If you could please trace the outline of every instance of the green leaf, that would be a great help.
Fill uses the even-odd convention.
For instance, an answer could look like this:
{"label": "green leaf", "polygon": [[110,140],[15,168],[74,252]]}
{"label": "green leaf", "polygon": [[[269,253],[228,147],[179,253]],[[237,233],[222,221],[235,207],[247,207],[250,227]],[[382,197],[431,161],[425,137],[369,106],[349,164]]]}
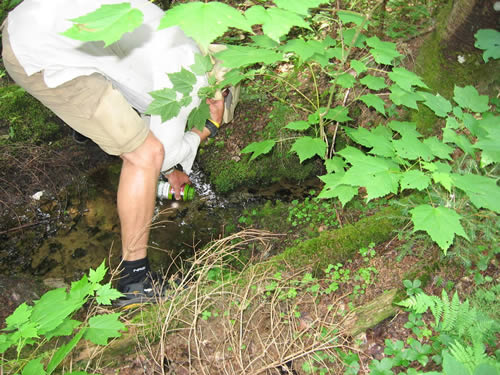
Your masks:
{"label": "green leaf", "polygon": [[47,333],[58,327],[65,318],[83,306],[85,300],[79,299],[71,299],[67,298],[67,294],[64,288],[59,288],[47,292],[38,300],[34,304],[30,321],[39,325],[38,331],[40,335]]}
{"label": "green leaf", "polygon": [[43,375],[47,374],[43,367],[43,365],[41,361],[43,357],[37,357],[39,358],[32,359],[24,368],[22,372],[22,375]]}
{"label": "green leaf", "polygon": [[[361,33],[359,33],[357,28],[353,28],[349,29],[341,30],[341,34],[345,44],[348,46],[351,46],[359,48],[363,48],[366,40],[366,36]],[[356,40],[353,39],[356,37]]]}
{"label": "green leaf", "polygon": [[448,113],[452,110],[452,106],[450,102],[445,98],[439,95],[440,94],[434,95],[427,92],[423,92],[419,91],[418,94],[424,98],[423,104],[430,108],[434,112],[436,116],[443,117],[447,117]]}
{"label": "green leaf", "polygon": [[309,8],[315,8],[322,4],[330,2],[327,0],[274,0],[274,2],[278,7],[300,14],[305,16],[309,15]]}
{"label": "green leaf", "polygon": [[484,50],[483,55],[484,62],[488,62],[490,58],[496,59],[500,59],[500,33],[498,30],[490,29],[480,29],[475,35],[476,42],[474,43],[475,47]]}
{"label": "green leaf", "polygon": [[88,281],[93,284],[97,284],[101,282],[104,278],[106,274],[107,270],[107,268],[104,260],[98,267],[95,271],[92,269],[90,269],[89,274]]}
{"label": "green leaf", "polygon": [[334,172],[338,173],[345,172],[345,169],[346,165],[343,159],[339,157],[335,156],[334,157],[325,161],[325,166],[328,174]]}
{"label": "green leaf", "polygon": [[192,92],[193,86],[197,80],[195,74],[187,70],[183,67],[180,72],[170,73],[169,72],[168,76],[173,85],[173,89],[178,92],[184,95],[188,95]]}
{"label": "green leaf", "polygon": [[115,313],[111,314],[98,315],[93,317],[89,319],[89,327],[86,329],[84,337],[89,340],[95,344],[100,345],[107,345],[109,338],[113,338],[120,337],[121,335],[120,331],[126,330],[125,325],[119,321],[120,313]]}
{"label": "green leaf", "polygon": [[413,91],[408,91],[403,89],[397,85],[393,85],[389,88],[391,92],[390,97],[394,104],[399,105],[403,105],[410,108],[418,109],[417,101],[421,101],[425,99],[417,92]]}
{"label": "green leaf", "polygon": [[210,2],[206,3],[198,2],[191,2],[178,5],[166,11],[160,23],[159,29],[163,29],[168,27],[177,25],[181,27],[185,34],[191,37],[205,48],[218,37],[221,36],[231,27],[237,28],[252,33],[251,26],[243,15],[236,9],[226,4],[219,2]]}
{"label": "green leaf", "polygon": [[459,147],[466,153],[470,155],[474,155],[475,151],[472,145],[466,136],[462,134],[458,134],[454,131],[450,129],[445,128],[443,131],[443,142],[448,143],[453,143],[457,145]]}
{"label": "green leaf", "polygon": [[61,34],[70,38],[82,41],[104,41],[105,47],[119,40],[123,34],[132,31],[142,24],[143,20],[143,13],[137,9],[132,9],[130,3],[123,3],[118,4],[103,5],[95,11],[71,20],[75,25]]}
{"label": "green leaf", "polygon": [[408,135],[403,135],[400,139],[392,141],[395,150],[398,155],[399,156],[405,159],[412,160],[416,160],[420,158],[427,161],[431,161],[433,158],[433,154],[427,145],[420,141],[417,137]]}
{"label": "green leaf", "polygon": [[453,357],[447,352],[449,351],[444,351],[443,356],[443,373],[447,375],[470,375],[470,372],[465,365],[460,362]]}
{"label": "green leaf", "polygon": [[177,95],[175,90],[170,88],[166,88],[161,90],[158,90],[148,93],[152,96],[153,100],[147,109],[145,113],[152,115],[161,115],[161,121],[165,122],[175,117],[179,114],[181,107],[180,103],[177,99]]}
{"label": "green leaf", "polygon": [[345,128],[346,134],[354,141],[366,147],[372,148],[369,153],[380,156],[389,157],[389,158],[395,156],[394,149],[391,141],[392,133],[387,127],[381,125],[374,129],[368,130],[362,127],[354,128]]}
{"label": "green leaf", "polygon": [[397,132],[402,136],[417,137],[417,138],[422,136],[416,129],[416,123],[414,122],[406,122],[398,121],[392,120],[394,121],[390,121],[387,125],[392,129]]}
{"label": "green leaf", "polygon": [[245,11],[245,16],[251,25],[258,24],[262,24],[263,33],[275,41],[279,42],[280,38],[288,33],[292,27],[296,26],[310,29],[308,24],[299,14],[287,10],[274,7],[266,9],[260,5],[256,5],[251,7]]}
{"label": "green leaf", "polygon": [[47,340],[49,340],[54,337],[66,336],[70,336],[73,333],[74,329],[78,327],[81,323],[80,321],[74,320],[69,317],[68,317],[52,331],[46,333],[45,336]]}
{"label": "green leaf", "polygon": [[305,41],[305,40],[298,38],[289,41],[280,49],[286,52],[290,52],[294,53],[299,56],[302,61],[307,61],[316,54],[324,54],[326,46],[322,43],[318,41],[314,40]]}
{"label": "green leaf", "polygon": [[404,172],[400,180],[401,190],[410,189],[416,189],[420,191],[425,189],[431,184],[431,179],[427,175],[422,172],[418,170],[410,170],[405,172]]}
{"label": "green leaf", "polygon": [[[69,294],[67,298],[70,303],[76,303],[74,304],[82,303],[86,302],[87,298],[93,294],[94,288],[98,287],[98,284],[93,284],[89,282],[88,278],[85,274],[80,280],[71,283],[71,286]],[[99,277],[95,277],[96,280]]]}
{"label": "green leaf", "polygon": [[417,86],[423,88],[428,88],[428,86],[423,82],[419,76],[412,72],[404,68],[395,67],[392,71],[387,74],[391,79],[393,81],[399,86],[403,89],[407,91],[411,91],[413,86]]}
{"label": "green leaf", "polygon": [[396,44],[391,42],[385,42],[380,40],[376,35],[366,40],[367,46],[371,47],[370,52],[374,58],[375,61],[380,64],[393,65],[393,61],[395,57],[400,57],[401,55],[396,49]]}
{"label": "green leaf", "polygon": [[458,188],[464,191],[470,199],[473,204],[478,208],[486,208],[500,214],[500,188],[497,183],[497,180],[487,177],[474,174],[461,175],[457,174],[452,174],[453,184]]}
{"label": "green leaf", "polygon": [[326,119],[342,123],[347,122],[353,120],[348,115],[349,112],[347,107],[339,106],[330,109],[324,117]]}
{"label": "green leaf", "polygon": [[346,184],[352,186],[356,186],[365,187],[367,191],[367,200],[384,196],[390,193],[396,194],[399,188],[399,181],[401,176],[399,166],[395,163],[388,159],[384,158],[368,156],[361,151],[349,146],[337,153],[344,157],[352,166],[345,174],[341,181],[342,184]]}
{"label": "green leaf", "polygon": [[51,374],[57,367],[68,355],[78,343],[81,339],[84,333],[85,333],[85,329],[82,329],[66,344],[60,347],[57,351],[53,356],[47,366],[47,375]]}
{"label": "green leaf", "polygon": [[378,112],[384,115],[385,117],[385,104],[383,100],[379,97],[377,95],[371,94],[365,94],[358,99],[362,101],[367,105],[367,106],[372,107]]}
{"label": "green leaf", "polygon": [[[344,24],[353,23],[357,25],[358,26],[362,25],[366,18],[364,15],[352,11],[342,10],[337,10],[337,15],[342,22]],[[368,25],[366,22],[364,28],[367,29]]]}
{"label": "green leaf", "polygon": [[24,323],[28,322],[32,312],[32,307],[26,304],[27,303],[23,303],[18,306],[12,314],[6,318],[5,323],[6,321],[6,330],[12,330],[18,328],[24,324]]}
{"label": "green leaf", "polygon": [[440,183],[447,191],[451,193],[451,188],[453,184],[453,181],[450,173],[440,172],[434,172],[433,174],[432,172],[432,177],[435,183]]}
{"label": "green leaf", "polygon": [[339,85],[344,88],[351,88],[353,87],[355,82],[356,82],[356,78],[352,75],[349,73],[343,73],[337,77],[336,82]]}
{"label": "green leaf", "polygon": [[232,70],[225,74],[224,79],[220,84],[220,87],[233,86],[235,86],[242,81],[248,79],[253,79],[254,76],[256,72],[256,70],[251,70],[247,72],[243,73],[237,69],[233,70]]}
{"label": "green leaf", "polygon": [[266,140],[264,141],[258,142],[254,142],[245,147],[241,152],[242,153],[253,153],[249,161],[253,160],[259,156],[263,154],[266,154],[270,152],[274,146],[276,142],[273,140]]}
{"label": "green leaf", "polygon": [[431,138],[426,138],[423,142],[428,148],[432,153],[432,154],[441,159],[452,160],[450,156],[450,154],[455,150],[435,137],[429,137]]}
{"label": "green leaf", "polygon": [[288,123],[289,124],[284,127],[287,129],[298,131],[303,131],[309,129],[311,125],[306,121],[300,120],[302,121],[296,121]]}
{"label": "green leaf", "polygon": [[123,296],[124,295],[117,290],[111,287],[111,281],[106,284],[101,286],[96,292],[96,300],[99,304],[106,305],[111,305],[111,301],[112,301],[119,298]]}
{"label": "green leaf", "polygon": [[325,199],[334,198],[338,198],[344,207],[354,196],[358,194],[358,189],[354,187],[347,185],[342,184],[341,181],[345,174],[343,169],[337,173],[333,173],[319,177],[325,184],[322,190],[318,196],[318,198]]}
{"label": "green leaf", "polygon": [[230,68],[239,68],[258,63],[271,64],[280,60],[284,57],[282,54],[271,50],[256,48],[255,47],[243,46],[229,45],[227,49],[215,54],[215,57],[223,61],[223,66]]}
{"label": "green leaf", "polygon": [[354,59],[350,61],[350,64],[351,68],[355,70],[358,75],[364,72],[368,69],[366,65],[362,62]]}
{"label": "green leaf", "polygon": [[290,150],[297,153],[299,157],[301,163],[305,160],[311,158],[316,155],[322,158],[326,157],[325,156],[326,150],[326,143],[320,138],[313,138],[308,136],[304,136],[297,139],[292,146]]}
{"label": "green leaf", "polygon": [[250,37],[253,41],[255,46],[262,48],[270,49],[274,49],[279,47],[280,44],[266,35],[254,35]]}
{"label": "green leaf", "polygon": [[372,75],[367,75],[359,81],[361,83],[369,88],[369,89],[374,90],[380,90],[389,86],[385,83],[385,79],[381,77],[376,77]]}
{"label": "green leaf", "polygon": [[189,130],[195,128],[201,131],[205,127],[206,120],[210,118],[210,107],[206,102],[202,102],[199,106],[193,109],[190,113],[188,117],[188,124],[187,129]]}
{"label": "green leaf", "polygon": [[213,67],[213,65],[209,56],[207,55],[205,56],[201,54],[197,53],[196,55],[195,53],[195,63],[189,67],[193,73],[194,73],[199,76],[201,76],[211,71]]}
{"label": "green leaf", "polygon": [[445,163],[439,162],[434,162],[430,163],[426,162],[422,162],[421,164],[423,168],[424,169],[433,172],[447,173],[451,173],[452,169],[450,165]]}
{"label": "green leaf", "polygon": [[489,99],[487,95],[479,95],[478,91],[474,87],[469,85],[463,88],[455,85],[454,92],[454,99],[457,104],[463,109],[469,109],[474,112],[478,112],[480,113],[488,111],[489,109],[488,101]]}
{"label": "green leaf", "polygon": [[436,242],[445,253],[452,243],[456,234],[468,239],[469,239],[460,223],[461,216],[455,210],[441,206],[435,208],[429,205],[420,205],[411,210],[410,211],[414,225],[414,232],[420,230],[427,232],[430,236],[432,240]]}

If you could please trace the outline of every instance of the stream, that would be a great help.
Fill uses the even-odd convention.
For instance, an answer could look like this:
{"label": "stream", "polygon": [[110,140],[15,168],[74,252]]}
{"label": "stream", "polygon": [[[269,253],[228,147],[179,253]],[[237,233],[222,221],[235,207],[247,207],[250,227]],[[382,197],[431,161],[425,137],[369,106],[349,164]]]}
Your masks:
{"label": "stream", "polygon": [[[74,184],[61,196],[53,197],[37,193],[40,200],[35,202],[35,208],[27,209],[25,214],[12,219],[8,226],[26,229],[3,232],[0,236],[0,268],[3,279],[15,277],[38,278],[51,287],[79,279],[91,268],[96,268],[105,258],[113,268],[119,263],[121,250],[119,221],[116,211],[116,190],[119,174],[119,164],[99,168]],[[243,189],[226,196],[217,196],[205,176],[196,165],[190,177],[196,192],[195,200],[189,202],[162,200],[157,201],[150,237],[150,247],[148,254],[153,268],[175,273],[183,259],[193,255],[196,250],[230,230],[234,232],[238,227],[238,220],[244,209],[271,200],[279,199],[285,201],[305,195],[311,185],[283,182],[264,188],[254,187]]]}

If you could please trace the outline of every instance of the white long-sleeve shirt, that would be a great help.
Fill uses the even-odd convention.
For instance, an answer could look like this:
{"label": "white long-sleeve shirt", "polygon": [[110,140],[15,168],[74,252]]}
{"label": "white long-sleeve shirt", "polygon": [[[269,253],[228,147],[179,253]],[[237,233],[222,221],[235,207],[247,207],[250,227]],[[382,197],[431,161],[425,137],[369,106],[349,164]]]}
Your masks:
{"label": "white long-sleeve shirt", "polygon": [[[108,78],[134,108],[143,114],[152,100],[150,92],[173,86],[166,74],[180,71],[182,67],[187,68],[194,63],[194,55],[200,51],[194,41],[186,36],[179,28],[173,27],[161,30],[157,29],[164,12],[159,8],[146,0],[25,0],[8,16],[8,29],[11,45],[15,55],[28,75],[42,71],[44,79],[48,87],[55,87],[79,76],[99,73]],[[125,1],[131,3],[132,7],[140,10],[144,16],[143,24],[132,32],[126,34],[117,42],[105,48],[103,42],[84,42],[71,39],[60,34],[68,29],[73,25],[70,19],[76,18],[98,9],[102,4],[117,4]],[[206,76],[198,76],[192,94],[193,100],[189,106],[183,107],[177,117],[162,123],[160,116],[152,115],[149,120],[150,129],[164,145],[165,157],[162,170],[166,170],[180,162],[186,172],[190,172],[200,141],[199,136],[192,132],[185,132],[187,118],[192,109],[200,104],[200,100],[196,94],[199,88],[208,85]]]}

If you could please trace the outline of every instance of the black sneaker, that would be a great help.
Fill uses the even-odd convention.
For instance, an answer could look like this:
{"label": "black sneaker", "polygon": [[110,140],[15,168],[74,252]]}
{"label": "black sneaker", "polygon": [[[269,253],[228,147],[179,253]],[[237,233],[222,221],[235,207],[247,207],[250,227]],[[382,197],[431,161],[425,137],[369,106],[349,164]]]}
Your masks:
{"label": "black sneaker", "polygon": [[149,303],[156,303],[162,300],[165,296],[167,288],[167,283],[162,277],[155,273],[141,282],[139,282],[128,284],[119,288],[119,290],[124,296],[114,301],[115,306],[126,309]]}

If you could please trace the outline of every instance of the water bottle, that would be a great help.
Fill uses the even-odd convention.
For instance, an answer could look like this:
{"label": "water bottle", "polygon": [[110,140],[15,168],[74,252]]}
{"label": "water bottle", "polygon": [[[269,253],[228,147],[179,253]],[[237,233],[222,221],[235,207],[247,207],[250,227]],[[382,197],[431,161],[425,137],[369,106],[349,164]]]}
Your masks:
{"label": "water bottle", "polygon": [[[163,199],[175,200],[175,193],[173,188],[168,181],[159,181],[157,189],[157,194],[158,198]],[[190,184],[186,184],[181,187],[180,196],[181,194],[181,200],[185,201],[189,201],[193,199],[195,194],[195,190]]]}

